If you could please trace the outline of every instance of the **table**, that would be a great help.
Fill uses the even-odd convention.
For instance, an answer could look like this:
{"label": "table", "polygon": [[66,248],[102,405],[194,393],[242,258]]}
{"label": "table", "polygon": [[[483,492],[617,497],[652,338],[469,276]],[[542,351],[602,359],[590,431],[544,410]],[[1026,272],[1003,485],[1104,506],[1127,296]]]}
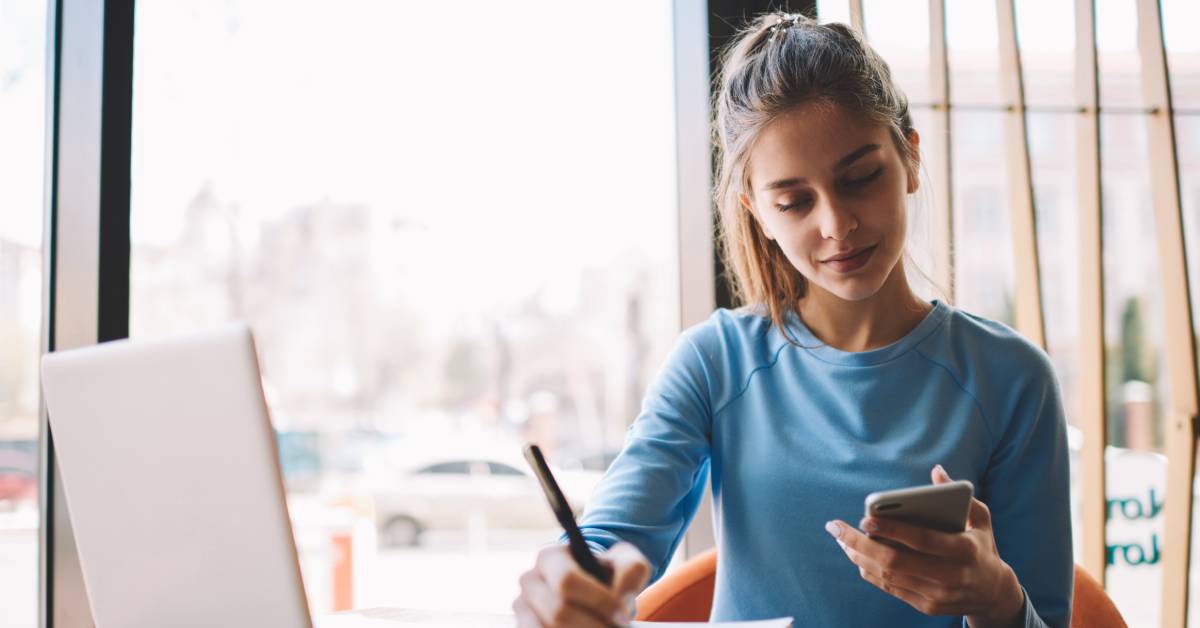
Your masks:
{"label": "table", "polygon": [[407,609],[391,608],[368,608],[323,616],[316,619],[313,628],[396,628],[420,626],[426,628],[515,628],[515,618],[510,614],[498,614],[467,612]]}

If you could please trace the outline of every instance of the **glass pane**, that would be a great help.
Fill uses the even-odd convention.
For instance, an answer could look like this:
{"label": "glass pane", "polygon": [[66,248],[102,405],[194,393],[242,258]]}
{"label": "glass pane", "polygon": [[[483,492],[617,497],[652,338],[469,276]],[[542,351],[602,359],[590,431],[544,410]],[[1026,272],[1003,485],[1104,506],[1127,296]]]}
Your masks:
{"label": "glass pane", "polygon": [[952,111],[952,158],[956,303],[960,308],[1015,326],[1014,301],[1014,270],[1006,166],[1003,151],[1004,113],[992,111]]}
{"label": "glass pane", "polygon": [[1163,334],[1163,314],[1153,208],[1150,189],[1145,115],[1105,114],[1101,118],[1106,360],[1107,378],[1108,447],[1106,452],[1108,519],[1106,532],[1108,548],[1107,589],[1130,625],[1158,625],[1161,582],[1161,564],[1163,523],[1160,508],[1165,486],[1161,414],[1168,396]]}
{"label": "glass pane", "polygon": [[[472,17],[447,24],[445,6],[372,0],[298,5],[281,1],[198,4],[183,1],[138,3],[135,59],[131,335],[136,338],[203,328],[228,319],[249,319],[257,338],[266,392],[284,455],[288,496],[311,606],[317,614],[336,608],[333,592],[348,584],[335,573],[333,535],[349,532],[353,539],[353,607],[385,606],[506,612],[538,548],[560,534],[538,485],[527,476],[488,475],[488,461],[525,470],[519,447],[527,439],[540,442],[571,500],[583,501],[602,473],[581,462],[619,449],[647,384],[676,338],[678,315],[671,2],[631,0],[597,6],[550,1],[456,3],[455,12]],[[465,462],[470,474],[417,474],[424,466]]]}
{"label": "glass pane", "polygon": [[1005,102],[1000,81],[1000,69],[996,12],[995,2],[991,0],[955,0],[945,3],[949,66],[951,71],[950,84],[952,103],[956,105],[997,105]]}
{"label": "glass pane", "polygon": [[1137,33],[1138,25],[1136,0],[1106,0],[1096,4],[1097,59],[1099,72],[1099,94],[1102,107],[1143,107],[1145,102],[1140,81],[1140,59]]}
{"label": "glass pane", "polygon": [[1068,426],[1068,442],[1071,461],[1071,496],[1074,554],[1080,556],[1081,479],[1077,469],[1083,439],[1080,429],[1080,366],[1078,324],[1080,317],[1080,269],[1078,191],[1076,186],[1077,162],[1075,135],[1076,116],[1062,113],[1028,112],[1027,123],[1030,150],[1032,182],[1034,189],[1042,302],[1048,352],[1061,385]]}
{"label": "glass pane", "polygon": [[45,107],[46,3],[26,0],[0,1],[0,571],[0,627],[31,628],[37,625],[39,512],[38,503],[39,370],[42,288],[43,182],[45,131]]}
{"label": "glass pane", "polygon": [[1197,606],[1200,601],[1200,547],[1196,546],[1200,538],[1200,483],[1193,479],[1193,502],[1191,536],[1191,547],[1189,559],[1189,583],[1187,621],[1186,625],[1192,628],[1200,628],[1200,610]]}
{"label": "glass pane", "polygon": [[1015,7],[1026,103],[1030,107],[1071,105],[1075,103],[1074,88],[1074,62],[1075,48],[1074,25],[1074,0],[1016,0]]}
{"label": "glass pane", "polygon": [[821,23],[836,22],[840,22],[846,24],[850,24],[851,20],[848,0],[817,0],[816,5],[818,18]]}
{"label": "glass pane", "polygon": [[[1190,115],[1177,115],[1175,119],[1176,143],[1179,162],[1181,200],[1188,265],[1189,289],[1191,297],[1194,333],[1200,336],[1200,254],[1200,116]],[[1196,506],[1200,506],[1200,499],[1194,502],[1193,515],[1191,574],[1189,582],[1189,625],[1200,627],[1200,563],[1197,531],[1200,524],[1200,513],[1196,512]]]}
{"label": "glass pane", "polygon": [[930,77],[929,58],[929,5],[927,0],[864,0],[864,17],[866,30],[870,43],[889,65],[895,80],[913,104],[927,103],[931,101],[929,86]]}
{"label": "glass pane", "polygon": [[1164,23],[1164,36],[1171,79],[1172,99],[1175,108],[1200,109],[1200,39],[1195,37],[1195,25],[1200,23],[1200,4],[1192,0],[1159,0]]}
{"label": "glass pane", "polygon": [[[906,275],[914,291],[926,300],[938,299],[949,300],[948,286],[936,285],[936,274],[934,236],[935,231],[934,216],[936,196],[929,173],[932,167],[935,156],[930,153],[928,140],[922,139],[921,170],[920,187],[909,206],[908,234],[906,249],[912,263],[906,260]],[[935,117],[929,107],[911,108],[914,128],[924,138],[932,137]]]}

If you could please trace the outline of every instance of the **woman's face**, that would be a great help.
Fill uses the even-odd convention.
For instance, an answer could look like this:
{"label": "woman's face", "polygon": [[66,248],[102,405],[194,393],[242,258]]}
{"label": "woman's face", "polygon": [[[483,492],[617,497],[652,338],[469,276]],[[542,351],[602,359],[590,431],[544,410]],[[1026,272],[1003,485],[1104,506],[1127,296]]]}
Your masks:
{"label": "woman's face", "polygon": [[[742,195],[742,205],[752,210],[766,236],[777,243],[792,265],[809,280],[810,284],[848,301],[860,301],[878,293],[902,256],[906,237],[906,195],[916,191],[916,178],[911,176],[886,127],[868,123],[836,106],[816,102],[805,104],[777,118],[763,130],[751,152],[748,164],[752,196]],[[918,139],[914,132],[911,140],[915,147]]]}

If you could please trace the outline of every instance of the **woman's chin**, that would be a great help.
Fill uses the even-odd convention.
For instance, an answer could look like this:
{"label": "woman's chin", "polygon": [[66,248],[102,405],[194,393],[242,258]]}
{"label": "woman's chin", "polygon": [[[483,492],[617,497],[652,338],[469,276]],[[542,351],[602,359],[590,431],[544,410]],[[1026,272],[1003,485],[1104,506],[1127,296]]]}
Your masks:
{"label": "woman's chin", "polygon": [[868,299],[876,295],[883,286],[884,281],[868,276],[858,276],[856,277],[840,277],[829,280],[824,280],[818,283],[825,291],[845,301],[857,302]]}

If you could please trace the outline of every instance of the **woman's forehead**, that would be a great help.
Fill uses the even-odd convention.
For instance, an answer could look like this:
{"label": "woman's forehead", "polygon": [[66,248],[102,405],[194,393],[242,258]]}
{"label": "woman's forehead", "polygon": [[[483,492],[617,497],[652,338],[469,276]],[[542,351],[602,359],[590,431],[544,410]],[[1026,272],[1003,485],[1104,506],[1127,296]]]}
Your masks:
{"label": "woman's forehead", "polygon": [[829,175],[843,158],[868,145],[877,144],[882,152],[892,149],[887,127],[869,121],[836,105],[815,102],[801,105],[777,117],[762,130],[751,151],[748,164],[752,185],[757,189],[763,182],[781,175],[800,177]]}

